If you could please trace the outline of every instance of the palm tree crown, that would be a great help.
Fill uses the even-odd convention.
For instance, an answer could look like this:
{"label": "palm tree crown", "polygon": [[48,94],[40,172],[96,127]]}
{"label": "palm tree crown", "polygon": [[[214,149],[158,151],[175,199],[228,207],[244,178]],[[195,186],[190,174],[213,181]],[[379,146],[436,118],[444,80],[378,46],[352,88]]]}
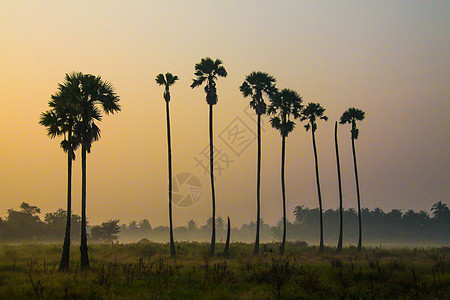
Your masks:
{"label": "palm tree crown", "polygon": [[325,109],[318,103],[308,103],[308,105],[303,109],[301,118],[300,119],[301,121],[308,120],[308,123],[303,127],[305,127],[307,131],[311,128],[313,132],[317,130],[317,119],[322,120],[328,120],[328,117],[324,115]]}
{"label": "palm tree crown", "polygon": [[158,85],[163,85],[165,86],[165,90],[163,96],[166,102],[170,102],[170,92],[169,87],[175,83],[180,78],[176,75],[171,74],[173,73],[166,73],[165,75],[161,73],[160,75],[159,73],[155,79],[155,80]]}
{"label": "palm tree crown", "polygon": [[302,99],[297,92],[289,89],[284,89],[272,95],[271,99],[271,104],[268,109],[268,113],[274,116],[270,120],[272,127],[278,130],[282,136],[287,137],[290,132],[292,132],[295,127],[294,119],[298,119],[301,115],[302,105]]}
{"label": "palm tree crown", "polygon": [[197,76],[193,81],[191,85],[191,89],[197,87],[203,84],[206,79],[207,83],[204,88],[206,95],[206,100],[209,105],[215,105],[218,100],[216,89],[216,81],[218,77],[227,77],[227,72],[225,68],[224,68],[220,59],[216,59],[215,61],[208,57],[202,58],[200,62],[195,65],[195,71],[194,75]]}
{"label": "palm tree crown", "polygon": [[276,86],[275,85],[276,79],[268,74],[263,72],[253,72],[246,76],[244,83],[240,86],[240,90],[244,97],[248,97],[251,96],[250,107],[252,107],[258,115],[266,114],[266,105],[263,98],[263,92],[270,96],[277,92]]}
{"label": "palm tree crown", "polygon": [[119,103],[119,97],[114,90],[112,84],[107,81],[102,80],[100,76],[79,73],[79,83],[77,93],[77,100],[80,111],[81,121],[78,126],[77,131],[80,135],[83,144],[86,148],[87,152],[90,153],[92,142],[99,140],[100,136],[100,129],[95,123],[95,121],[102,121],[102,110],[106,115],[113,114],[121,110]]}
{"label": "palm tree crown", "polygon": [[359,130],[356,126],[356,121],[360,121],[364,120],[365,116],[365,114],[362,110],[352,107],[343,113],[340,119],[340,124],[344,124],[347,123],[352,124],[352,131],[351,129],[352,138],[357,139],[359,134]]}
{"label": "palm tree crown", "polygon": [[74,84],[73,78],[77,76],[75,72],[71,74],[66,74],[64,82],[58,85],[58,92],[51,96],[51,99],[48,104],[51,109],[45,112],[41,113],[41,115],[39,123],[47,128],[47,133],[50,138],[53,138],[64,135],[64,139],[61,141],[60,145],[64,152],[68,154],[75,161],[75,151],[78,147],[80,143],[78,136],[75,134],[74,130],[79,121],[78,108],[76,105],[74,96],[70,93],[74,88],[73,84]]}

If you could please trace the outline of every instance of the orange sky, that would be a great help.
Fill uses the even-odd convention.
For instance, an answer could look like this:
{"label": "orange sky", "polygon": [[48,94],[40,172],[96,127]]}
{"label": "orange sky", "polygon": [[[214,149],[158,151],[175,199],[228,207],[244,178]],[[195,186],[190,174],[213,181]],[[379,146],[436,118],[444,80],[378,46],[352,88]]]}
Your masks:
{"label": "orange sky", "polygon": [[[102,139],[94,144],[88,159],[88,219],[93,224],[112,218],[126,222],[148,218],[153,226],[167,223],[167,170],[165,116],[162,88],[154,84],[154,77],[160,72],[172,72],[182,78],[172,89],[171,115],[172,119],[174,173],[188,172],[198,176],[203,186],[202,198],[190,208],[174,208],[174,222],[178,227],[191,218],[203,225],[211,210],[208,178],[193,160],[208,144],[208,110],[203,89],[190,89],[195,64],[204,56],[222,59],[230,76],[218,81],[219,102],[215,108],[215,139],[234,162],[216,179],[217,216],[231,216],[233,226],[255,220],[256,143],[251,144],[239,157],[220,141],[219,135],[237,116],[254,131],[255,123],[243,112],[248,104],[237,89],[250,71],[265,71],[276,77],[278,87],[296,89],[306,102],[320,102],[331,120],[318,126],[317,138],[324,208],[336,208],[338,203],[333,137],[334,121],[351,105],[366,111],[366,120],[360,124],[360,138],[357,143],[362,205],[371,208],[428,210],[437,200],[448,203],[449,193],[449,49],[449,1],[317,1],[4,1],[0,2],[0,216],[24,201],[39,207],[45,212],[65,207],[66,159],[58,140],[50,140],[38,122],[40,113],[47,109],[47,102],[66,72],[77,71],[99,75],[113,84],[121,98],[122,112],[105,118],[101,125]],[[317,206],[311,136],[299,125],[287,140],[287,198],[289,218],[296,205]],[[281,217],[280,156],[280,135],[266,124],[263,135],[262,174],[262,218],[273,225]],[[349,126],[340,126],[340,145],[345,207],[356,207],[349,132]],[[80,160],[76,160],[74,168],[74,213],[80,212]]]}

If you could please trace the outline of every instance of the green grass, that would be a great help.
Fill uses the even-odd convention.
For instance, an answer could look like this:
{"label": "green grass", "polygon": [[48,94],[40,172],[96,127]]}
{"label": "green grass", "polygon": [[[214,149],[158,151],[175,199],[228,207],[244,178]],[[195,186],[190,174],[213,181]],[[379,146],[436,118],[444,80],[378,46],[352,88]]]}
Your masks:
{"label": "green grass", "polygon": [[[345,248],[339,255],[333,249],[328,248],[321,254],[316,247],[303,247],[294,243],[288,243],[285,256],[278,256],[278,243],[262,244],[260,256],[251,256],[253,245],[242,243],[232,243],[230,256],[226,259],[220,255],[212,258],[208,256],[208,243],[177,243],[177,259],[170,258],[168,244],[151,243],[137,244],[90,245],[91,271],[80,271],[78,246],[72,246],[71,269],[67,272],[57,272],[61,249],[60,245],[29,244],[13,246],[0,246],[0,299],[211,299],[337,299],[341,298],[362,299],[450,299],[450,273],[449,248],[401,248],[368,248],[358,254],[355,248]],[[222,250],[225,245],[219,244],[217,249]]]}

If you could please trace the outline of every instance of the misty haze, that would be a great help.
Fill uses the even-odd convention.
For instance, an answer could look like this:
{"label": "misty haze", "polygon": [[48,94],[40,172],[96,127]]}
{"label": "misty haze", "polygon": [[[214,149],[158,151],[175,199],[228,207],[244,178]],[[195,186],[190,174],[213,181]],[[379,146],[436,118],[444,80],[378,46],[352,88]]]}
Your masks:
{"label": "misty haze", "polygon": [[349,2],[267,1],[118,1],[81,3],[71,0],[46,4],[35,0],[0,2],[1,79],[0,150],[0,299],[56,299],[325,299],[450,299],[449,115],[450,7],[446,1]]}

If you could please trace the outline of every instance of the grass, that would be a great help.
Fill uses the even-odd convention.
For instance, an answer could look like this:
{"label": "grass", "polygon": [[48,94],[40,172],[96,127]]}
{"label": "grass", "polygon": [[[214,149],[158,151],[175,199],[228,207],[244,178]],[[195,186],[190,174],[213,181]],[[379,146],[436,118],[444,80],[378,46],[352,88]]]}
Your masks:
{"label": "grass", "polygon": [[[450,299],[450,248],[388,248],[368,248],[359,254],[354,247],[346,248],[339,254],[327,247],[323,253],[318,253],[318,247],[304,247],[295,243],[287,243],[286,255],[278,256],[278,243],[262,244],[260,256],[252,256],[252,245],[243,243],[232,243],[230,257],[209,257],[207,243],[177,243],[177,258],[170,258],[168,244],[150,243],[133,243],[135,244],[90,245],[91,271],[80,271],[78,246],[72,246],[71,269],[67,272],[57,272],[61,249],[60,245],[27,244],[14,246],[0,245],[0,299],[222,299],[338,299],[343,298],[366,299]],[[225,245],[219,244],[219,252]]]}

